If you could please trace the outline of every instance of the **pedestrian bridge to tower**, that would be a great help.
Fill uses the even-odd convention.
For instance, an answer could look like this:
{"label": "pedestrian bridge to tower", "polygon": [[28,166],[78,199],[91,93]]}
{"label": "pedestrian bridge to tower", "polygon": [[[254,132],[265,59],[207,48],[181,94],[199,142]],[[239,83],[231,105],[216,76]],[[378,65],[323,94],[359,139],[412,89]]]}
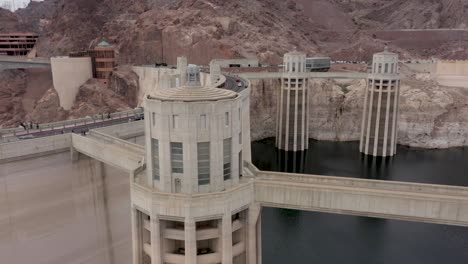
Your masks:
{"label": "pedestrian bridge to tower", "polygon": [[376,180],[359,179],[314,175],[271,172],[258,170],[251,164],[247,163],[248,169],[252,171],[255,177],[254,190],[255,201],[264,206],[353,215],[391,219],[452,225],[468,226],[468,188],[462,187]]}

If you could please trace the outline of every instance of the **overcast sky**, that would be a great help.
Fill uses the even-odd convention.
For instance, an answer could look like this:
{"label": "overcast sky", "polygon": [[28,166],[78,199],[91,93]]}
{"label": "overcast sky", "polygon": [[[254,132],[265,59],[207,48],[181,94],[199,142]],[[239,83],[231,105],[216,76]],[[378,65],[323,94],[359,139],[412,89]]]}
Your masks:
{"label": "overcast sky", "polygon": [[[24,5],[28,3],[32,0],[0,0],[0,6],[3,6],[4,3],[9,3],[13,8],[13,5],[15,9],[26,6]],[[33,0],[36,1],[43,1],[41,0]]]}

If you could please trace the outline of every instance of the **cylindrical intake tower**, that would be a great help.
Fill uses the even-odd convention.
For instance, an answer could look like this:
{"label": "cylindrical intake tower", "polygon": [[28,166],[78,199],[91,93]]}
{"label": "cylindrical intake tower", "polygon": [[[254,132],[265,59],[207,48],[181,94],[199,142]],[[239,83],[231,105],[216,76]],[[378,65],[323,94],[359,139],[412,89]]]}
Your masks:
{"label": "cylindrical intake tower", "polygon": [[261,224],[260,206],[254,202],[251,178],[243,176],[243,161],[250,159],[249,106],[248,93],[233,91],[200,85],[200,68],[190,64],[187,68],[186,84],[182,87],[156,90],[145,98],[146,171],[139,172],[131,191],[132,208],[133,264],[154,264],[173,263],[196,264],[210,263],[243,264],[261,264]]}
{"label": "cylindrical intake tower", "polygon": [[386,47],[384,52],[374,54],[373,58],[372,71],[369,75],[365,95],[360,142],[360,152],[367,155],[388,157],[396,154],[396,147],[397,141],[399,104],[400,82],[398,63],[398,55],[394,53],[388,52]]}
{"label": "cylindrical intake tower", "polygon": [[308,107],[309,103],[308,94],[308,79],[304,78],[304,74],[306,65],[306,54],[300,52],[294,51],[285,54],[283,63],[284,71],[281,81],[281,86],[278,98],[277,117],[277,123],[276,144],[277,148],[287,151],[305,151],[308,147]]}

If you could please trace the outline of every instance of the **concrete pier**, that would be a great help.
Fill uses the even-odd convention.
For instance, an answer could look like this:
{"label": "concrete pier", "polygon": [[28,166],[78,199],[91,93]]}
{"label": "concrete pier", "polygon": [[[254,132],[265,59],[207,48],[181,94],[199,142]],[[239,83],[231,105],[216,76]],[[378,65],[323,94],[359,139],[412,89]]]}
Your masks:
{"label": "concrete pier", "polygon": [[400,82],[398,59],[398,55],[394,53],[388,52],[386,48],[385,51],[374,55],[371,74],[369,74],[365,95],[361,130],[360,147],[360,152],[367,155],[388,157],[396,154],[397,134],[398,130],[397,126],[398,122],[399,104]]}
{"label": "concrete pier", "polygon": [[302,151],[308,149],[308,133],[309,129],[308,120],[308,107],[309,103],[308,94],[308,79],[301,76],[305,72],[306,54],[294,51],[284,55],[284,72],[281,81],[281,86],[278,101],[276,144],[277,148],[287,151]]}

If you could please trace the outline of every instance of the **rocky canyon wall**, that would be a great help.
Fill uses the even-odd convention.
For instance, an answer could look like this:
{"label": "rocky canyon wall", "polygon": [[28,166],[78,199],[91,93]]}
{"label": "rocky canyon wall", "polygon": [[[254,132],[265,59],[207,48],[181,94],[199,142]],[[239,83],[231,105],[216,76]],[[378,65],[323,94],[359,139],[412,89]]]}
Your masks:
{"label": "rocky canyon wall", "polygon": [[[423,81],[409,78],[402,81],[399,123],[399,144],[424,148],[444,148],[462,146],[468,146],[468,89],[442,87],[431,81]],[[366,81],[341,81],[324,80],[309,82],[310,96],[310,126],[309,137],[318,140],[345,141],[354,141],[359,140],[360,134],[364,96]],[[251,108],[251,119],[252,141],[275,136],[276,124],[277,95],[281,80],[272,80],[252,81]]]}

